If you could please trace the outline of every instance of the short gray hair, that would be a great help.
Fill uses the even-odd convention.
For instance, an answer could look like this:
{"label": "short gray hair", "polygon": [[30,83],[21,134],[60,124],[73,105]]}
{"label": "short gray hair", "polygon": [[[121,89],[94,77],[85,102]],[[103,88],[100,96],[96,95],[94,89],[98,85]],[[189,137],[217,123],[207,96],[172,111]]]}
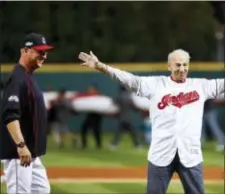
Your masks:
{"label": "short gray hair", "polygon": [[182,49],[179,49],[175,50],[170,53],[169,52],[168,59],[168,63],[170,63],[174,57],[174,56],[179,55],[183,55],[186,59],[188,63],[190,62],[190,58],[191,58],[188,52]]}

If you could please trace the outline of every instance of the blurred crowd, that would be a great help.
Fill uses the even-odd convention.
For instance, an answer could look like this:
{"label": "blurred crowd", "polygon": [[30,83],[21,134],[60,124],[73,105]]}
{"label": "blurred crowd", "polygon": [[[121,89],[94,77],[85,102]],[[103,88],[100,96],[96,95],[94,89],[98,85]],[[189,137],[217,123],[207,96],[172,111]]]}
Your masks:
{"label": "blurred crowd", "polygon": [[[151,144],[151,125],[150,112],[141,110],[136,107],[131,96],[131,93],[127,91],[124,87],[120,86],[118,90],[118,95],[112,98],[114,103],[119,107],[119,113],[112,115],[91,111],[85,113],[85,117],[80,127],[79,132],[75,132],[69,129],[67,121],[68,116],[79,115],[79,112],[74,111],[71,101],[65,96],[65,88],[58,92],[58,97],[51,102],[51,107],[49,110],[49,131],[53,136],[57,147],[63,147],[66,140],[66,136],[72,137],[74,146],[84,149],[88,147],[89,138],[87,138],[89,133],[93,136],[97,150],[103,148],[103,134],[104,130],[102,124],[104,118],[113,116],[116,120],[117,123],[116,128],[113,132],[113,137],[107,148],[111,150],[115,150],[118,148],[124,134],[129,134],[132,143],[135,148],[140,149]],[[201,139],[203,147],[208,139],[212,139],[216,141],[215,151],[223,151],[225,142],[224,137],[224,131],[221,126],[219,120],[218,108],[221,108],[225,106],[225,98],[219,99],[211,99],[205,102],[202,129],[202,139]],[[88,96],[103,95],[99,90],[97,85],[91,84],[85,92],[78,92],[75,98]],[[134,122],[132,115],[134,112],[139,114],[142,119],[141,125],[137,128]]]}
{"label": "blurred crowd", "polygon": [[[80,92],[76,93],[75,97],[67,98],[65,89],[60,90],[57,97],[51,101],[48,111],[48,124],[49,134],[52,134],[54,140],[57,147],[61,148],[64,147],[65,142],[68,136],[72,139],[74,146],[84,149],[88,147],[88,134],[91,133],[95,141],[96,147],[97,149],[101,149],[103,146],[102,142],[103,140],[103,135],[102,124],[104,117],[111,117],[116,118],[118,123],[117,128],[114,132],[114,136],[111,143],[109,145],[109,150],[115,150],[118,146],[121,140],[122,133],[127,133],[131,136],[134,147],[139,149],[142,147],[143,141],[141,141],[140,130],[135,128],[132,119],[132,112],[136,111],[140,111],[134,105],[131,95],[124,87],[120,86],[118,95],[116,97],[112,98],[114,103],[118,106],[120,111],[115,114],[111,114],[101,113],[94,111],[86,111],[85,113],[81,113],[86,115],[80,127],[79,135],[72,130],[70,130],[67,122],[69,116],[75,116],[81,114],[73,109],[73,105],[71,101],[77,98],[84,98],[90,96],[98,96],[102,95],[98,88],[97,84],[92,84],[87,88],[85,92]],[[151,127],[150,123],[144,122],[140,129],[144,132],[149,134]],[[148,113],[141,111],[145,119],[149,120]],[[145,143],[150,143],[149,138],[142,138],[147,141]]]}
{"label": "blurred crowd", "polygon": [[[64,88],[58,91],[57,92],[57,97],[53,100],[51,100],[48,109],[48,131],[49,135],[52,135],[55,145],[59,149],[64,147],[68,139],[72,140],[72,144],[77,148],[86,149],[90,140],[88,137],[89,133],[93,136],[97,150],[103,148],[104,129],[102,129],[103,118],[110,117],[116,118],[117,123],[116,128],[113,132],[113,137],[111,141],[108,145],[108,149],[112,151],[117,149],[122,139],[121,137],[126,133],[130,136],[133,146],[138,149],[141,149],[145,146],[150,146],[151,142],[151,116],[149,111],[144,111],[137,108],[134,103],[130,93],[124,87],[120,86],[118,90],[118,94],[116,97],[112,97],[114,103],[118,106],[120,111],[116,114],[110,115],[93,111],[88,111],[82,114],[86,116],[80,126],[80,129],[75,131],[69,127],[68,118],[72,117],[76,118],[80,113],[75,110],[72,101],[76,98],[84,98],[90,96],[105,96],[99,90],[97,84],[92,84],[83,92],[77,92],[75,96],[69,98],[66,94],[68,91]],[[224,135],[224,131],[221,126],[219,120],[218,108],[223,108],[225,105],[225,101],[224,97],[219,99],[210,99],[205,102],[202,128],[202,138],[201,138],[203,149],[206,141],[210,138],[216,141],[215,151],[224,151],[225,140]],[[142,124],[138,127],[135,125],[132,113],[134,112],[140,114],[142,119]],[[0,84],[1,90],[1,97],[2,97],[4,89],[3,83]]]}

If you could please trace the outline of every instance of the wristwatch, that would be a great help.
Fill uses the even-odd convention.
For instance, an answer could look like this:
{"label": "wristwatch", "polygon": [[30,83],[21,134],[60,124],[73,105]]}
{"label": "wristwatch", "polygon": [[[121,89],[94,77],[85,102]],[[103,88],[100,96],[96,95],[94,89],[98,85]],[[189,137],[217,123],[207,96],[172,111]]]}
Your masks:
{"label": "wristwatch", "polygon": [[26,145],[25,142],[21,142],[15,146],[18,146],[16,147],[22,148]]}

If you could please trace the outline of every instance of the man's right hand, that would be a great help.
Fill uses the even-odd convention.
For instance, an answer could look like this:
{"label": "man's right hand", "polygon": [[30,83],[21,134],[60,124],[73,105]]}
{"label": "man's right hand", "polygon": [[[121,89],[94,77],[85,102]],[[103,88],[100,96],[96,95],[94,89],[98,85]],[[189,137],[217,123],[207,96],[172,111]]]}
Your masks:
{"label": "man's right hand", "polygon": [[90,54],[89,54],[82,52],[79,54],[79,59],[83,61],[84,63],[81,64],[81,65],[89,67],[103,72],[106,74],[108,73],[107,69],[107,65],[104,64],[100,62],[96,56],[91,52],[93,51],[90,51]]}
{"label": "man's right hand", "polygon": [[90,53],[91,54],[89,54],[82,52],[79,54],[79,59],[83,61],[83,62],[85,62],[80,65],[87,66],[94,69],[97,68],[98,64],[100,63],[98,59],[92,52],[91,50]]}
{"label": "man's right hand", "polygon": [[30,152],[28,148],[27,147],[27,146],[22,147],[24,148],[19,148],[18,146],[17,151],[20,158],[20,162],[21,166],[27,167],[28,166],[29,166],[32,161],[32,157]]}

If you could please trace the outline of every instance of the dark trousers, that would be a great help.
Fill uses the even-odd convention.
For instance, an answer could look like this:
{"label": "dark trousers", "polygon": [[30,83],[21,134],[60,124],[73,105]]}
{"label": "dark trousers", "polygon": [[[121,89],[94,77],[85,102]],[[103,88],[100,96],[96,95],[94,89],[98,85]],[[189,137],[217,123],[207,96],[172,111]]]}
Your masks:
{"label": "dark trousers", "polygon": [[119,125],[117,131],[116,130],[114,138],[112,144],[113,145],[117,146],[121,138],[122,133],[127,132],[129,133],[132,139],[132,141],[134,145],[135,146],[139,146],[140,144],[138,140],[138,134],[133,126],[130,122],[124,121],[119,121]]}
{"label": "dark trousers", "polygon": [[147,194],[166,194],[167,189],[170,181],[174,172],[177,172],[179,176],[185,192],[185,194],[204,194],[203,174],[202,169],[202,163],[196,166],[189,168],[184,167],[180,162],[178,154],[176,154],[175,158],[171,164],[165,167],[159,167],[154,165],[150,162],[149,161],[148,171],[147,190]]}
{"label": "dark trousers", "polygon": [[96,114],[92,113],[94,114],[89,114],[86,118],[83,124],[82,123],[81,132],[81,139],[82,147],[85,148],[87,147],[87,135],[89,130],[92,130],[94,138],[96,143],[96,147],[99,148],[101,148],[102,144],[101,133],[101,126],[102,116],[98,114]]}

